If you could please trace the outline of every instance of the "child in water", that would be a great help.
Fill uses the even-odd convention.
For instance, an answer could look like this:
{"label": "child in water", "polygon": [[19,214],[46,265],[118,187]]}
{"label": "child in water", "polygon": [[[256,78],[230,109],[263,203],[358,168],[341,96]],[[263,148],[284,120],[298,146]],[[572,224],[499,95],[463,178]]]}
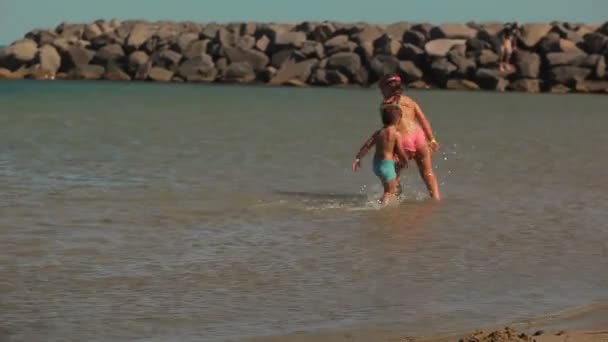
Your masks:
{"label": "child in water", "polygon": [[407,167],[407,157],[403,148],[400,142],[400,135],[396,126],[401,119],[401,111],[399,107],[389,105],[381,107],[382,120],[384,127],[375,132],[371,138],[366,141],[357,154],[353,166],[353,171],[356,172],[360,167],[360,161],[374,144],[376,149],[373,161],[373,170],[375,175],[379,178],[382,183],[385,191],[379,201],[380,204],[385,204],[389,198],[395,195],[398,181],[396,170],[396,164],[395,155],[400,159],[401,163]]}

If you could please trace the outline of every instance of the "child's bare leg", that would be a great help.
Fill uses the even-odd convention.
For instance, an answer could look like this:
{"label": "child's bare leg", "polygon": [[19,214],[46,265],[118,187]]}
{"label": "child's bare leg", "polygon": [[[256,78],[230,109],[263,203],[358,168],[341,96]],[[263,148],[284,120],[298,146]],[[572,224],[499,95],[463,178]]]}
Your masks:
{"label": "child's bare leg", "polygon": [[389,182],[383,183],[384,191],[383,195],[379,201],[381,204],[385,204],[391,197],[395,196],[397,186],[398,182],[398,178],[396,178]]}
{"label": "child's bare leg", "polygon": [[431,151],[428,149],[423,149],[417,153],[416,160],[419,171],[422,178],[428,190],[430,195],[433,199],[440,200],[441,196],[439,190],[437,180],[434,174],[432,166]]}

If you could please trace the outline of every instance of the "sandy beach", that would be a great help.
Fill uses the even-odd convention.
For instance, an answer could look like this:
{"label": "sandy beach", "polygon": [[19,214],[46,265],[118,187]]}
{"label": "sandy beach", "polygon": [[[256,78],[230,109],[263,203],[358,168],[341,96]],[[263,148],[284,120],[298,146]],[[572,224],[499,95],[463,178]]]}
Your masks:
{"label": "sandy beach", "polygon": [[328,342],[366,342],[370,341],[383,342],[517,342],[533,341],[538,342],[608,342],[608,304],[601,304],[574,308],[533,320],[491,327],[464,332],[426,336],[408,336],[406,332],[395,329],[369,329],[311,334],[295,334],[291,335],[262,337],[251,339],[247,342],[307,342],[311,341]]}

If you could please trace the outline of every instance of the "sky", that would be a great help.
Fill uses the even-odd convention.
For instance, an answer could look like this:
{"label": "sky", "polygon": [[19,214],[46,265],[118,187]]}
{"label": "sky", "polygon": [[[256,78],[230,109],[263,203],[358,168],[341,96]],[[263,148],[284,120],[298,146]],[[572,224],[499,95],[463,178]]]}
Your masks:
{"label": "sky", "polygon": [[367,0],[222,0],[216,1],[200,0],[22,0],[0,0],[0,44],[7,44],[21,37],[33,28],[53,28],[63,21],[74,22],[89,22],[99,19],[191,20],[199,22],[258,21],[288,22],[310,20],[366,21],[380,23],[399,21],[411,21],[435,23],[477,21],[515,21],[522,22],[559,20],[563,21],[600,23],[608,21],[608,0]]}

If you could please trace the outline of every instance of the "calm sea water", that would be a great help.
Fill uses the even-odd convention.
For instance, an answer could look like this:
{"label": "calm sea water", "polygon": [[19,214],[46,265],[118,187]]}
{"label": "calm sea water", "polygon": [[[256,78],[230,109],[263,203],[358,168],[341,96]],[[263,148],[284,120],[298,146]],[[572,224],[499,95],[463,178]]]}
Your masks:
{"label": "calm sea water", "polygon": [[430,202],[414,165],[405,174],[402,203],[382,210],[374,203],[382,188],[371,172],[371,155],[365,159],[360,173],[350,171],[352,158],[368,135],[380,125],[376,90],[310,89],[117,83],[33,82],[0,82],[0,339],[12,341],[214,341],[306,331],[349,329],[375,325],[398,326],[410,335],[470,328],[483,324],[526,319],[577,305],[608,299],[608,96],[504,94],[456,92],[411,92],[428,114],[442,147],[433,160],[445,201]]}

